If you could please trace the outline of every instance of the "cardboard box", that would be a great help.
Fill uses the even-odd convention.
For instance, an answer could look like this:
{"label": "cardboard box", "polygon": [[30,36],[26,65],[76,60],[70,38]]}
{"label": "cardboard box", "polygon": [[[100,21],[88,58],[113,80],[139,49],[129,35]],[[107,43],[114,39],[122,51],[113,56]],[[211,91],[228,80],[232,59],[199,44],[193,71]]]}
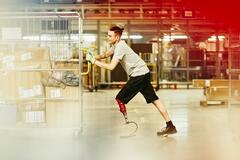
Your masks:
{"label": "cardboard box", "polygon": [[15,49],[14,52],[7,52],[3,53],[3,51],[0,56],[1,63],[0,67],[3,69],[45,69],[49,69],[50,67],[50,61],[49,50],[48,48],[36,47],[32,47],[34,48],[29,48],[25,49],[21,48],[22,49]]}
{"label": "cardboard box", "polygon": [[210,87],[209,90],[208,94],[206,95],[206,99],[209,100],[215,100],[224,101],[228,101],[229,95],[229,90],[227,86],[225,87],[221,87],[221,86],[219,87]]}
{"label": "cardboard box", "polygon": [[80,127],[81,125],[81,107],[78,101],[51,101],[47,100],[46,103],[46,118],[47,126],[52,127],[58,127],[71,128]]}
{"label": "cardboard box", "polygon": [[205,80],[203,79],[195,79],[192,81],[193,87],[197,87],[197,88],[201,87],[201,88],[205,87]]}
{"label": "cardboard box", "polygon": [[[0,80],[0,85],[1,89],[0,92],[0,98],[5,99],[25,98],[40,97],[44,97],[43,91],[42,80],[43,75],[42,72],[36,71],[30,71],[33,69],[50,69],[49,52],[47,48],[37,47],[27,48],[26,45],[15,45],[14,51],[8,52],[8,47],[2,50],[0,57],[0,66],[2,70],[6,70],[6,72],[0,72],[1,79]],[[20,69],[22,71],[17,71]]]}
{"label": "cardboard box", "polygon": [[231,87],[235,89],[240,89],[240,80],[232,80],[231,83]]}
{"label": "cardboard box", "polygon": [[29,98],[44,97],[44,93],[43,88],[41,81],[41,73],[37,72],[8,72],[4,73],[0,73],[1,77],[0,82],[1,87],[0,94],[0,98],[2,99],[25,98]]}
{"label": "cardboard box", "polygon": [[18,93],[17,94],[17,89],[16,78],[17,78],[16,74],[13,74],[13,72],[8,72],[6,73],[0,72],[0,77],[1,75],[0,82],[0,88],[1,86],[0,93],[0,99],[15,98],[17,97]]}
{"label": "cardboard box", "polygon": [[231,92],[232,98],[238,101],[240,101],[240,80],[232,80],[231,83]]}
{"label": "cardboard box", "polygon": [[18,51],[16,54],[16,67],[23,69],[32,69],[30,68],[37,69],[50,69],[50,59],[49,52],[47,48],[29,48],[23,51]]}
{"label": "cardboard box", "polygon": [[229,86],[229,80],[223,79],[225,80],[221,79],[220,80],[218,79],[212,79],[214,80],[210,80],[210,86],[212,87],[225,86]]}
{"label": "cardboard box", "polygon": [[27,102],[23,102],[18,104],[17,107],[17,122],[21,124],[26,124],[41,123],[45,123],[45,106],[44,102],[33,101],[29,101]]}
{"label": "cardboard box", "polygon": [[[202,86],[204,83],[205,89],[204,87],[204,92],[206,96],[206,101],[217,101],[228,102],[229,100],[229,98],[239,101],[240,99],[240,80],[231,80],[231,83],[229,83],[229,80],[225,79],[224,80],[220,79],[214,79],[210,80],[203,80],[205,81],[198,80],[194,80],[193,82],[194,86]],[[229,89],[231,89],[231,97],[229,97]]]}
{"label": "cardboard box", "polygon": [[[78,127],[80,126],[81,114],[81,106],[79,98],[79,88],[77,87],[66,87],[65,89],[59,88],[50,87],[46,87],[46,98],[49,98],[54,100],[48,100],[46,102],[46,121],[48,126],[51,127]],[[56,98],[65,98],[62,100],[55,100],[53,99]]]}
{"label": "cardboard box", "polygon": [[79,91],[80,93],[79,87],[68,87],[67,85],[67,87],[63,89],[63,88],[50,87],[46,87],[45,90],[46,94],[45,92],[46,98],[51,99],[58,98],[73,99],[78,100],[79,98]]}

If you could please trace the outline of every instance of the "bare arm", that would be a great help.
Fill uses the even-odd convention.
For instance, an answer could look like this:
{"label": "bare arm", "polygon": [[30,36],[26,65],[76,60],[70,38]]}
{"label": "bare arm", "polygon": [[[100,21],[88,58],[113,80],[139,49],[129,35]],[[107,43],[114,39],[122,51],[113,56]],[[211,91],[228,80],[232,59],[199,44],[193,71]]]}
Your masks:
{"label": "bare arm", "polygon": [[112,58],[111,63],[107,63],[96,60],[94,64],[102,68],[108,69],[109,70],[113,70],[117,65],[119,61],[120,60],[114,59],[113,60]]}
{"label": "bare arm", "polygon": [[112,54],[113,56],[113,51],[108,51],[104,53],[99,55],[94,56],[95,59],[98,60],[107,58],[111,56]]}

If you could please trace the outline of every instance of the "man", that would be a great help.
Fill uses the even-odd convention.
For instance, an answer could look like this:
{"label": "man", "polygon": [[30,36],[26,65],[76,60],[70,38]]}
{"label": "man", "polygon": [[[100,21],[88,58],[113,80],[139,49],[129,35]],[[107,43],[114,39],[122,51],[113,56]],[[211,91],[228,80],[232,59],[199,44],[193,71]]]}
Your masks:
{"label": "man", "polygon": [[[159,99],[154,90],[151,84],[150,79],[150,72],[145,62],[128,46],[125,42],[121,40],[121,36],[124,29],[123,27],[115,25],[116,26],[112,26],[108,32],[107,38],[108,42],[112,45],[111,50],[103,54],[95,56],[95,57],[90,54],[87,54],[87,60],[96,65],[103,68],[107,69],[112,70],[116,67],[118,63],[120,63],[130,78],[129,79],[124,87],[120,91],[116,96],[116,100],[119,106],[120,110],[123,114],[127,120],[127,113],[125,105],[139,92],[143,95],[147,103],[152,103],[156,107],[163,117],[166,122],[166,126],[161,131],[157,132],[157,135],[161,135],[172,134],[176,133],[177,131],[170,118],[166,109]],[[102,62],[98,60],[112,56],[113,55],[112,59],[110,63]]]}

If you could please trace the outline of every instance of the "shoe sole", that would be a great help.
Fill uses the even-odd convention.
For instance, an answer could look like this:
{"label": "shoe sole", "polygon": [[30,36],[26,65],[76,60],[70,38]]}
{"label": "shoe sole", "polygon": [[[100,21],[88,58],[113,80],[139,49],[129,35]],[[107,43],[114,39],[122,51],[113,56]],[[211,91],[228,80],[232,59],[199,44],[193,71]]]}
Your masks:
{"label": "shoe sole", "polygon": [[161,134],[157,132],[157,136],[160,136],[167,137],[168,135],[175,134],[178,132],[176,131],[172,132],[163,134]]}

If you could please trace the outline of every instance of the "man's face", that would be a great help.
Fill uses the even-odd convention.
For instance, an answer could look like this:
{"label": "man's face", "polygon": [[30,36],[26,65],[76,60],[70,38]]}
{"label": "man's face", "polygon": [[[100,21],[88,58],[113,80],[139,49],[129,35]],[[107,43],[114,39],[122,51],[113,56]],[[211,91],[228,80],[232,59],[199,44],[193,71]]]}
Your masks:
{"label": "man's face", "polygon": [[108,31],[107,39],[108,43],[113,44],[115,44],[118,40],[119,42],[119,36],[118,35],[113,32],[115,31]]}

